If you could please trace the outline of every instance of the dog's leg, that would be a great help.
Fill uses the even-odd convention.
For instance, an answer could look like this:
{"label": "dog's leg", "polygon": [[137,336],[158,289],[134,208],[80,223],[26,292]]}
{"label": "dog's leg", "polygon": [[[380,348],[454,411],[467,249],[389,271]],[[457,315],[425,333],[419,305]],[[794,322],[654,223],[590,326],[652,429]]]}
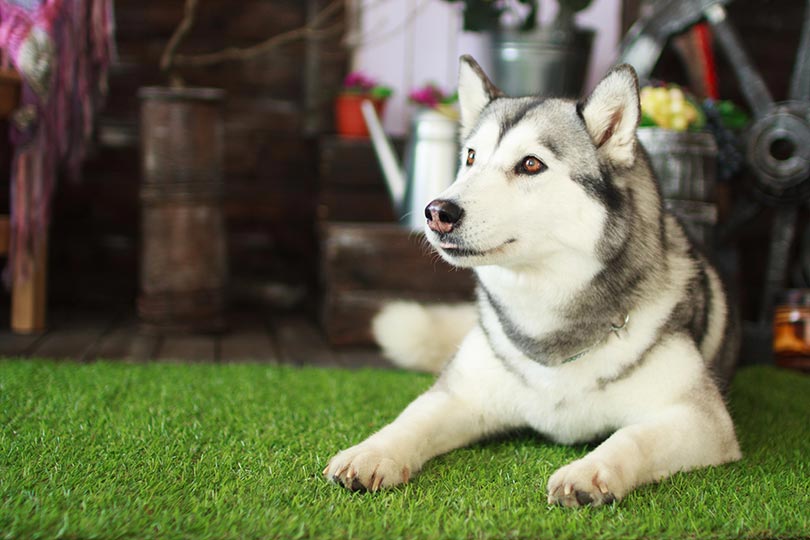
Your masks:
{"label": "dog's leg", "polygon": [[557,470],[550,479],[548,485],[548,502],[567,506],[594,505],[608,504],[623,497],[636,486],[663,479],[677,472],[737,460],[741,456],[731,420],[714,386],[710,402],[683,402],[651,415],[646,420],[620,429],[589,454]]}
{"label": "dog's leg", "polygon": [[368,489],[372,491],[406,482],[429,459],[492,434],[525,425],[525,420],[516,410],[511,400],[520,388],[513,375],[504,369],[492,352],[485,337],[479,329],[474,329],[464,341],[458,353],[431,389],[420,396],[405,409],[396,420],[361,443],[339,453],[332,458],[323,472],[326,478],[340,483],[350,489]]}
{"label": "dog's leg", "polygon": [[452,395],[441,383],[437,384],[410,404],[397,419],[361,443],[339,453],[332,458],[323,473],[326,478],[339,483],[352,490],[367,489],[372,491],[406,482],[412,474],[416,473],[428,459],[477,440],[487,434],[503,429],[502,423],[488,415],[484,410],[476,405]]}

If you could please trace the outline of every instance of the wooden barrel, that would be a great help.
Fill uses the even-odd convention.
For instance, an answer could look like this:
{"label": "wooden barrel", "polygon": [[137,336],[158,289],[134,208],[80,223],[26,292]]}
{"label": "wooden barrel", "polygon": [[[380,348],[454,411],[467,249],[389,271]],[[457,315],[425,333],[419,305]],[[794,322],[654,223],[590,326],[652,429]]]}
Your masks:
{"label": "wooden barrel", "polygon": [[707,251],[712,251],[715,229],[718,219],[718,211],[716,203],[716,170],[717,148],[714,136],[708,132],[679,132],[659,128],[645,127],[638,129],[638,138],[650,157],[652,167],[657,176],[666,207],[679,217],[692,237],[703,245]]}
{"label": "wooden barrel", "polygon": [[223,207],[223,133],[222,110],[224,91],[210,88],[142,88],[139,93],[141,100],[141,141],[142,181],[140,193],[141,207],[141,259],[138,313],[146,329],[208,332],[222,330],[224,326],[225,292],[227,276],[227,255]]}

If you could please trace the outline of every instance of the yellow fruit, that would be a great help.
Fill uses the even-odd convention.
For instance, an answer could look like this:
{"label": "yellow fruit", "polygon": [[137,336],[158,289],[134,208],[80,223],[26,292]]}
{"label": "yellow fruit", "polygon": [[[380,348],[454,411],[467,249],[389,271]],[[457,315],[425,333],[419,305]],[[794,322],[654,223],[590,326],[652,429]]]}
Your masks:
{"label": "yellow fruit", "polygon": [[670,128],[676,131],[685,131],[688,126],[688,122],[686,118],[681,115],[677,115],[679,116],[674,116],[671,120],[671,124]]}

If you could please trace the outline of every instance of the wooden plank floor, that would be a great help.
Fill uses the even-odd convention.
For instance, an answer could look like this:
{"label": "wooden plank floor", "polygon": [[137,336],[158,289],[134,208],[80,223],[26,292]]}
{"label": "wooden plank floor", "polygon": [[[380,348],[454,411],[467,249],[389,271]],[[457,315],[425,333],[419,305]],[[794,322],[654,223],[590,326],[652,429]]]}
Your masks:
{"label": "wooden plank floor", "polygon": [[330,349],[320,329],[313,321],[299,315],[280,318],[251,314],[240,314],[229,319],[230,330],[224,333],[213,335],[172,334],[158,335],[143,332],[133,314],[106,315],[58,312],[50,315],[49,327],[44,333],[30,336],[14,334],[7,327],[0,329],[0,357],[30,357],[72,360],[82,362],[91,362],[99,359],[130,362],[192,362],[215,363],[245,362],[351,368],[368,367],[386,368],[391,366],[383,359],[378,350],[371,348]]}

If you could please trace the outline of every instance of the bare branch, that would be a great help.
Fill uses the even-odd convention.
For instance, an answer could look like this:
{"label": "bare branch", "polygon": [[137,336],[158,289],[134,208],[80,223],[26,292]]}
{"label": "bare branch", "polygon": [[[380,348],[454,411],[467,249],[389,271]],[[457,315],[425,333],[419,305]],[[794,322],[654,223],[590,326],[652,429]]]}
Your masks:
{"label": "bare branch", "polygon": [[161,57],[160,66],[162,70],[171,72],[175,62],[175,52],[180,43],[192,28],[196,15],[198,0],[186,0],[185,5],[183,18],[168,42],[166,47]]}
{"label": "bare branch", "polygon": [[[217,52],[189,55],[176,55],[169,66],[202,66],[218,64],[226,61],[237,60],[243,61],[263,55],[281,46],[306,38],[322,39],[338,35],[342,30],[345,24],[341,21],[325,28],[320,27],[339,12],[343,6],[345,0],[334,0],[322,10],[305,26],[281,33],[255,45],[243,48],[230,47]],[[187,0],[188,3],[196,3],[197,0]],[[179,34],[180,26],[175,34]]]}

